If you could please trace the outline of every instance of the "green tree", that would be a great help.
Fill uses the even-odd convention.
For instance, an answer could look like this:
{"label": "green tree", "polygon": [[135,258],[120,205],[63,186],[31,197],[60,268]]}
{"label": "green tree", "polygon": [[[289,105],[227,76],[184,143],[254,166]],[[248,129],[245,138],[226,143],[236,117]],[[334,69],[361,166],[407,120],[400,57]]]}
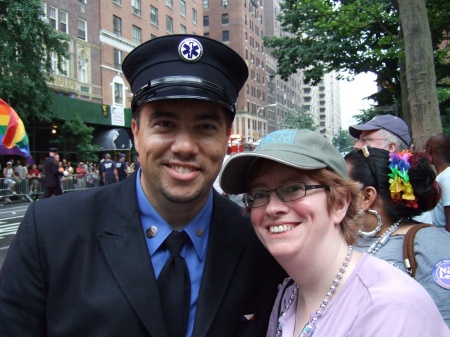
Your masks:
{"label": "green tree", "polygon": [[[305,80],[316,85],[326,73],[333,71],[346,71],[351,77],[356,74],[367,72],[375,73],[382,90],[370,97],[381,105],[387,105],[397,102],[402,110],[408,107],[401,104],[402,90],[401,83],[406,81],[406,74],[404,70],[406,65],[403,32],[399,17],[399,4],[397,0],[287,0],[282,3],[282,11],[279,17],[283,30],[287,31],[289,36],[277,37],[264,37],[264,44],[273,49],[272,53],[277,60],[279,73],[284,79],[299,69],[305,69]],[[450,45],[444,43],[449,25],[450,1],[428,0],[426,3],[430,18],[430,27],[437,80],[440,86],[449,84],[440,80],[450,75],[449,63],[445,56],[450,51]],[[410,3],[404,0],[403,5]],[[415,3],[425,0],[416,0]]]}
{"label": "green tree", "polygon": [[350,138],[349,132],[346,130],[340,129],[338,133],[334,136],[332,140],[332,144],[338,149],[340,153],[345,153],[350,152],[353,148],[353,144]]}
{"label": "green tree", "polygon": [[97,152],[101,150],[100,147],[92,143],[93,139],[93,134],[94,128],[86,125],[82,120],[80,116],[76,115],[74,120],[64,120],[61,126],[61,132],[57,139],[57,144],[64,144],[63,146],[66,151],[71,151],[75,152],[78,161],[82,160],[87,161],[97,162],[99,158]]}
{"label": "green tree", "polygon": [[315,124],[315,121],[312,115],[308,113],[304,112],[289,112],[287,116],[286,117],[284,124],[286,128],[297,129],[308,129],[314,131],[319,127]]}
{"label": "green tree", "polygon": [[17,111],[26,126],[36,121],[49,122],[53,119],[51,93],[46,83],[52,81],[51,54],[55,53],[59,60],[60,69],[62,57],[66,55],[64,43],[65,37],[43,20],[44,16],[41,0],[0,0],[0,85],[0,96]]}

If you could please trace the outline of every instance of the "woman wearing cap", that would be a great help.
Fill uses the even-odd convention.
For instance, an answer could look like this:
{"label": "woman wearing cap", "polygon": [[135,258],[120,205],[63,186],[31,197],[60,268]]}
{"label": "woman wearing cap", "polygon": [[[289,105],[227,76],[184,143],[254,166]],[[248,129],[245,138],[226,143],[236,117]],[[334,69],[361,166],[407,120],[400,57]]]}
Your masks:
{"label": "woman wearing cap", "polygon": [[244,202],[250,214],[253,226],[260,240],[290,276],[280,287],[270,320],[267,336],[298,337],[343,336],[450,336],[450,332],[431,298],[425,290],[412,279],[387,263],[368,254],[354,251],[352,247],[359,226],[357,216],[360,212],[360,184],[348,180],[345,161],[337,150],[318,133],[307,130],[280,130],[267,135],[255,152],[236,154],[225,163],[220,179],[223,190],[231,194],[245,193]]}
{"label": "woman wearing cap", "polygon": [[[351,180],[358,181],[363,185],[362,202],[362,207],[364,211],[364,229],[360,231],[356,250],[365,251],[371,255],[387,261],[404,272],[412,274],[412,269],[404,265],[403,246],[406,234],[409,230],[418,225],[412,218],[435,207],[440,197],[440,187],[435,181],[435,174],[430,166],[430,158],[423,152],[410,153],[406,151],[390,153],[382,149],[365,147],[360,150],[350,152],[345,158],[349,174]],[[414,239],[414,255],[418,266],[413,276],[429,293],[434,300],[448,326],[450,327],[450,235],[445,229],[434,226],[430,226],[419,230]]]}

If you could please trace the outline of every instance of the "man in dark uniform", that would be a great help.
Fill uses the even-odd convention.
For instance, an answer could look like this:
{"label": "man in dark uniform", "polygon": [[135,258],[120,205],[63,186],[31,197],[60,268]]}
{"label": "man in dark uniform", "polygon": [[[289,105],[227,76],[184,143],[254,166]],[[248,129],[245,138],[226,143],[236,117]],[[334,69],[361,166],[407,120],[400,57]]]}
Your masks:
{"label": "man in dark uniform", "polygon": [[57,154],[58,148],[49,148],[49,156],[45,159],[44,164],[44,189],[45,187],[44,194],[44,198],[49,198],[53,196],[61,195],[62,193],[61,185],[59,175],[58,166],[58,162],[57,158],[60,158]]}
{"label": "man in dark uniform", "polygon": [[107,185],[112,184],[118,181],[118,171],[117,171],[115,162],[111,160],[111,154],[107,153],[104,160],[101,164],[102,168],[100,171],[102,172],[103,177],[104,185]]}
{"label": "man in dark uniform", "polygon": [[278,286],[286,275],[257,238],[249,219],[237,204],[220,196],[212,187],[222,165],[237,108],[237,96],[249,76],[245,61],[225,44],[202,36],[170,35],[152,39],[133,50],[123,62],[123,72],[131,86],[133,117],[131,123],[136,150],[139,154],[141,169],[121,182],[33,203],[28,209],[0,272],[0,336],[84,336],[107,337],[113,336],[154,337],[265,337]]}
{"label": "man in dark uniform", "polygon": [[128,174],[128,169],[127,164],[125,160],[126,157],[124,153],[122,153],[119,155],[119,159],[116,163],[116,167],[118,174],[119,181],[121,181],[127,178]]}

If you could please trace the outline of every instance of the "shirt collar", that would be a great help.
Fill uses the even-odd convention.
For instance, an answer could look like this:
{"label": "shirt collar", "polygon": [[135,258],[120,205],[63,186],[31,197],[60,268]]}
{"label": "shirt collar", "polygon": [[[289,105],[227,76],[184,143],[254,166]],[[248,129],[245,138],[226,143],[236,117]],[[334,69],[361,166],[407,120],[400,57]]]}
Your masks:
{"label": "shirt collar", "polygon": [[[141,173],[141,168],[139,168],[137,173],[136,186],[136,192],[138,207],[144,232],[151,226],[155,226],[157,229],[157,235],[152,238],[146,238],[150,253],[152,256],[172,231],[174,230],[159,213],[149,201],[144,193],[141,183],[140,175]],[[183,229],[189,236],[200,260],[205,258],[212,214],[213,196],[212,188],[205,204],[195,217]]]}

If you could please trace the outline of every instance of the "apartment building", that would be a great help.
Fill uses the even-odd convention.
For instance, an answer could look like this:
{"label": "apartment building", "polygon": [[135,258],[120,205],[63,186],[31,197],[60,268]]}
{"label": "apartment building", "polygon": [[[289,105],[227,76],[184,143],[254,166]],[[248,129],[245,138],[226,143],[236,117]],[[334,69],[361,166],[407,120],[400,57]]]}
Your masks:
{"label": "apartment building", "polygon": [[249,68],[249,78],[238,98],[238,110],[232,132],[241,135],[247,142],[255,141],[268,133],[285,127],[284,122],[288,114],[302,112],[311,114],[320,126],[319,131],[330,140],[340,127],[339,83],[329,75],[319,86],[313,87],[303,83],[303,72],[299,70],[285,81],[278,76],[276,62],[263,45],[263,36],[285,36],[276,18],[280,11],[280,0],[244,0],[240,1],[222,0],[101,0],[48,0],[43,2],[46,20],[55,28],[68,36],[67,49],[70,55],[69,60],[63,62],[64,74],[58,71],[54,60],[54,82],[50,84],[57,95],[55,99],[58,115],[73,119],[74,113],[80,114],[83,120],[99,128],[130,127],[130,112],[131,92],[121,70],[123,60],[130,51],[138,45],[150,39],[163,35],[183,33],[208,36],[229,46],[242,56]]}
{"label": "apartment building", "polygon": [[230,1],[226,0],[203,0],[203,17],[204,35],[222,42],[236,51],[245,61],[249,70],[249,78],[238,98],[238,109],[232,132],[241,135],[247,141],[253,141],[267,134],[269,111],[262,107],[269,105],[268,98],[265,56],[262,38],[264,34],[264,8],[261,0]]}

